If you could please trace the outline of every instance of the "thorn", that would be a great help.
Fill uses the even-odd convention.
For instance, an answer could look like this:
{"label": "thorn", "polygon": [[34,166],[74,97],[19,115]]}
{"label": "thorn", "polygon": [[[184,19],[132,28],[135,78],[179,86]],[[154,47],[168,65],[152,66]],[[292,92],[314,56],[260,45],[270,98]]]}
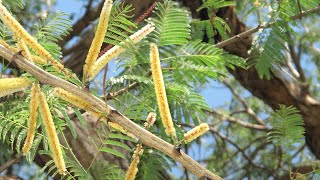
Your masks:
{"label": "thorn", "polygon": [[18,59],[18,56],[24,56],[22,54],[23,50],[21,50],[15,53],[14,54],[11,59],[12,63],[13,61],[14,63],[15,59]]}
{"label": "thorn", "polygon": [[[95,123],[94,127],[95,127],[96,130],[101,120],[101,117],[99,117]],[[107,121],[108,123],[108,120]]]}
{"label": "thorn", "polygon": [[213,180],[205,175],[201,177],[200,180]]}
{"label": "thorn", "polygon": [[175,152],[180,155],[183,155],[181,153],[181,149],[180,145],[175,145],[174,148]]}

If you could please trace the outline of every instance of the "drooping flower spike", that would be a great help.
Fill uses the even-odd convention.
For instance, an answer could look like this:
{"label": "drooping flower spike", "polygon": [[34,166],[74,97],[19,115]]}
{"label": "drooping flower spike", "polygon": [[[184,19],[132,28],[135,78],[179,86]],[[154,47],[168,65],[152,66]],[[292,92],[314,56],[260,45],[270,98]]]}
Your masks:
{"label": "drooping flower spike", "polygon": [[59,173],[63,175],[64,175],[66,171],[66,167],[59,141],[58,137],[54,124],[50,110],[46,100],[45,94],[41,91],[38,97],[39,99],[40,112],[43,122],[47,136],[48,141],[50,150],[52,151],[52,156]]}
{"label": "drooping flower spike", "polygon": [[31,81],[30,81],[26,78],[19,77],[17,78],[4,78],[0,79],[0,97],[1,97],[12,94],[13,93],[24,90],[25,89],[31,85]]}
{"label": "drooping flower spike", "polygon": [[172,119],[167,99],[165,87],[164,83],[163,78],[160,61],[158,48],[155,44],[151,44],[150,57],[152,74],[154,83],[156,96],[160,114],[165,131],[167,135],[172,137],[174,138],[176,137],[176,133]]}
{"label": "drooping flower spike", "polygon": [[35,84],[35,82],[32,86],[31,92],[30,105],[30,115],[28,125],[28,129],[27,136],[25,142],[25,143],[22,149],[23,155],[26,155],[30,150],[31,149],[35,134],[37,118],[38,118],[38,110],[39,104],[38,97],[40,93],[40,88],[39,84]]}

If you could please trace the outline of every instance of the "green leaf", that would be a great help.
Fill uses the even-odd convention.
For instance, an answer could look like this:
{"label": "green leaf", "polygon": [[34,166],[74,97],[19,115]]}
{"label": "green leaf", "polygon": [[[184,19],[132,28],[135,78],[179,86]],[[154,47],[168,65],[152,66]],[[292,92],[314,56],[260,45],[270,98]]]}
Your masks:
{"label": "green leaf", "polygon": [[217,10],[218,9],[224,7],[230,6],[234,6],[235,4],[235,2],[233,1],[217,0],[206,0],[203,4],[203,5],[198,8],[197,11],[199,11],[205,8],[212,8]]}
{"label": "green leaf", "polygon": [[127,145],[123,143],[107,139],[108,140],[103,141],[103,144],[107,145],[111,145],[121,147],[129,151],[131,151],[131,148]]}
{"label": "green leaf", "polygon": [[156,28],[155,28],[154,32],[150,35],[154,42],[160,46],[170,45],[177,44],[183,44],[187,43],[190,38],[190,30],[188,12],[185,10],[177,7],[175,3],[171,1],[166,1],[162,3],[158,3],[157,7],[158,11],[156,11],[156,17],[149,20],[154,23]]}
{"label": "green leaf", "polygon": [[132,138],[125,135],[119,134],[114,134],[112,133],[108,135],[108,138],[115,139],[127,140],[130,141],[135,142],[137,141]]}
{"label": "green leaf", "polygon": [[271,122],[269,123],[272,125],[272,129],[268,134],[268,140],[274,142],[279,145],[283,145],[287,147],[294,143],[301,141],[304,137],[304,122],[301,115],[299,114],[299,110],[296,108],[292,106],[287,107],[283,105],[280,105],[280,109],[273,113]]}
{"label": "green leaf", "polygon": [[64,108],[58,103],[56,104],[55,105],[63,115],[67,126],[70,130],[72,135],[76,140],[77,137],[77,133],[73,126],[71,122],[71,120],[68,115]]}
{"label": "green leaf", "polygon": [[122,158],[125,159],[127,158],[122,153],[110,148],[104,147],[100,148],[101,153],[102,152],[109,153]]}
{"label": "green leaf", "polygon": [[87,127],[87,125],[86,121],[81,113],[78,108],[73,108],[74,113],[75,113],[78,118],[78,119],[82,126],[83,125],[85,127]]}

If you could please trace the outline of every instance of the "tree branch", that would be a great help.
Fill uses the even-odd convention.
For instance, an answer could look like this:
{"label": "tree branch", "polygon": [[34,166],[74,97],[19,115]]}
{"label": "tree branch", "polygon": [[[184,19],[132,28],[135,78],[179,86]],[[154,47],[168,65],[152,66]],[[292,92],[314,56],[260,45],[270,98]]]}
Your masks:
{"label": "tree branch", "polygon": [[0,166],[0,173],[12,166],[14,164],[20,162],[23,156],[22,153],[20,153],[16,155],[11,159],[7,161],[7,162]]}
{"label": "tree branch", "polygon": [[269,129],[266,126],[262,125],[254,124],[242,121],[239,119],[226,115],[214,110],[210,111],[212,112],[208,112],[214,115],[220,116],[221,118],[226,120],[232,122],[236,123],[244,127],[253,129],[265,131]]}
{"label": "tree branch", "polygon": [[55,87],[59,87],[64,89],[77,96],[81,97],[93,106],[97,108],[98,111],[104,112],[108,114],[110,121],[114,122],[118,124],[141,140],[143,144],[156,149],[171,157],[173,159],[179,162],[186,168],[200,178],[207,177],[211,179],[221,179],[219,176],[214,174],[202,166],[197,162],[183,152],[178,153],[173,145],[165,141],[146,130],[133,122],[110,106],[106,109],[106,105],[104,101],[91,94],[91,93],[67,81],[59,78],[41,69],[34,64],[19,55],[15,55],[12,51],[1,45],[0,46],[0,55],[6,59],[15,61],[19,68],[23,69],[30,74],[36,77],[40,82],[51,85]]}
{"label": "tree branch", "polygon": [[[238,41],[259,31],[260,29],[273,26],[275,23],[276,22],[271,22],[271,23],[264,25],[259,24],[257,27],[251,29],[234,36],[226,40],[216,44],[215,47],[222,48]],[[320,6],[318,6],[318,7],[301,13],[297,15],[296,15],[289,17],[293,20],[299,19],[310,14],[315,13],[319,11],[320,11]]]}

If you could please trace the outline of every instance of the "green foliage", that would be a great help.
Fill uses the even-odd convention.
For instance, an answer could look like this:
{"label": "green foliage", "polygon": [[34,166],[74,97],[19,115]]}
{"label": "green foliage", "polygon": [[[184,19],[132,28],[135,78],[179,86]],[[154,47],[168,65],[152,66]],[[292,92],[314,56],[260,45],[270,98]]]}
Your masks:
{"label": "green foliage", "polygon": [[152,149],[145,151],[140,157],[140,163],[138,164],[138,168],[139,170],[136,179],[147,180],[151,179],[154,180],[165,180],[166,178],[163,174],[164,169],[171,171],[171,166],[169,163],[169,159],[165,158],[165,156],[157,151],[151,150]]}
{"label": "green foliage", "polygon": [[174,2],[170,1],[166,1],[162,3],[158,3],[157,7],[157,11],[155,11],[156,17],[150,20],[155,24],[156,29],[151,36],[153,40],[151,40],[161,46],[177,44],[183,44],[187,43],[190,38],[190,29],[188,13],[187,11],[178,7]]}
{"label": "green foliage", "polygon": [[2,0],[2,3],[6,6],[13,9],[14,8],[19,7],[17,8],[23,9],[25,5],[25,1],[23,0]]}
{"label": "green foliage", "polygon": [[[9,101],[0,103],[0,139],[2,143],[7,144],[11,146],[11,150],[14,150],[19,153],[24,143],[24,140],[27,134],[27,124],[29,117],[29,109],[28,111],[29,100],[24,101],[23,99],[14,96],[7,99]],[[30,159],[34,158],[34,154],[37,149],[37,144],[35,144],[31,150],[31,154]],[[35,138],[37,139],[41,139],[41,135],[36,133]]]}
{"label": "green foliage", "polygon": [[270,69],[278,65],[285,59],[285,51],[287,51],[285,44],[288,40],[286,36],[286,31],[284,28],[277,26],[273,26],[273,27],[269,29],[265,29],[259,36],[258,40],[256,42],[253,50],[255,55],[256,53],[257,55],[258,56],[254,56],[249,62],[249,66],[253,65],[254,64],[259,74],[259,78],[263,78],[265,75],[267,79],[270,79]]}
{"label": "green foliage", "polygon": [[36,32],[35,37],[39,42],[42,45],[52,54],[55,59],[60,59],[61,57],[61,47],[56,43],[60,40],[62,40],[63,36],[64,36],[68,35],[70,30],[71,30],[71,21],[65,16],[69,16],[65,13],[61,12],[60,13],[56,13],[50,14],[44,19],[40,20],[38,24],[39,24],[36,28]]}
{"label": "green foliage", "polygon": [[235,5],[235,2],[234,1],[218,0],[205,0],[205,2],[196,10],[200,11],[202,9],[207,8],[211,8],[217,10],[220,8],[224,7],[231,6]]}
{"label": "green foliage", "polygon": [[[185,62],[198,66],[203,67],[195,71],[195,73],[198,71],[204,70],[204,68],[209,68],[202,72],[208,72],[204,75],[211,79],[221,78],[226,76],[228,71],[225,67],[234,68],[234,66],[239,66],[244,67],[245,60],[241,58],[236,56],[230,55],[224,51],[209,44],[202,42],[198,40],[196,41],[191,41],[180,47],[175,51],[174,55],[169,55],[168,57],[164,57],[161,61],[170,62],[177,62],[178,68],[177,74],[181,70],[185,70],[178,65]],[[186,79],[190,82],[190,80],[195,79],[197,80],[197,74],[189,74],[184,72],[183,76],[178,77],[179,81]],[[188,70],[188,66],[186,66],[186,70]],[[202,79],[204,77],[198,76]],[[201,79],[199,82],[203,82]],[[210,69],[210,71],[206,70]],[[197,81],[192,81],[195,82]]]}
{"label": "green foliage", "polygon": [[105,40],[106,43],[115,45],[119,45],[119,43],[123,41],[129,37],[127,33],[132,33],[135,31],[131,28],[135,28],[137,26],[133,23],[129,19],[133,17],[132,13],[134,9],[131,5],[117,4],[113,6],[111,13]]}
{"label": "green foliage", "polygon": [[299,113],[299,112],[295,107],[291,106],[287,107],[283,105],[280,105],[280,109],[273,113],[271,122],[270,123],[272,127],[272,129],[268,134],[268,140],[272,140],[275,144],[282,145],[285,147],[287,147],[294,143],[298,142],[302,140],[304,136],[304,129],[303,127],[304,123],[302,117]]}
{"label": "green foliage", "polygon": [[95,180],[122,180],[125,178],[125,174],[118,166],[111,164],[106,161],[95,161],[93,165],[90,169],[90,173]]}
{"label": "green foliage", "polygon": [[[249,62],[249,66],[255,66],[259,74],[260,78],[266,77],[268,80],[270,77],[270,71],[281,64],[285,58],[284,54],[287,52],[286,43],[291,43],[288,37],[288,33],[293,34],[292,26],[296,26],[296,22],[292,20],[292,16],[300,14],[300,9],[296,1],[282,1],[271,6],[273,10],[267,15],[270,16],[268,21],[273,24],[270,29],[269,25],[265,28],[256,40],[252,49],[254,56]],[[318,6],[320,0],[300,0],[301,10],[309,10]]]}

